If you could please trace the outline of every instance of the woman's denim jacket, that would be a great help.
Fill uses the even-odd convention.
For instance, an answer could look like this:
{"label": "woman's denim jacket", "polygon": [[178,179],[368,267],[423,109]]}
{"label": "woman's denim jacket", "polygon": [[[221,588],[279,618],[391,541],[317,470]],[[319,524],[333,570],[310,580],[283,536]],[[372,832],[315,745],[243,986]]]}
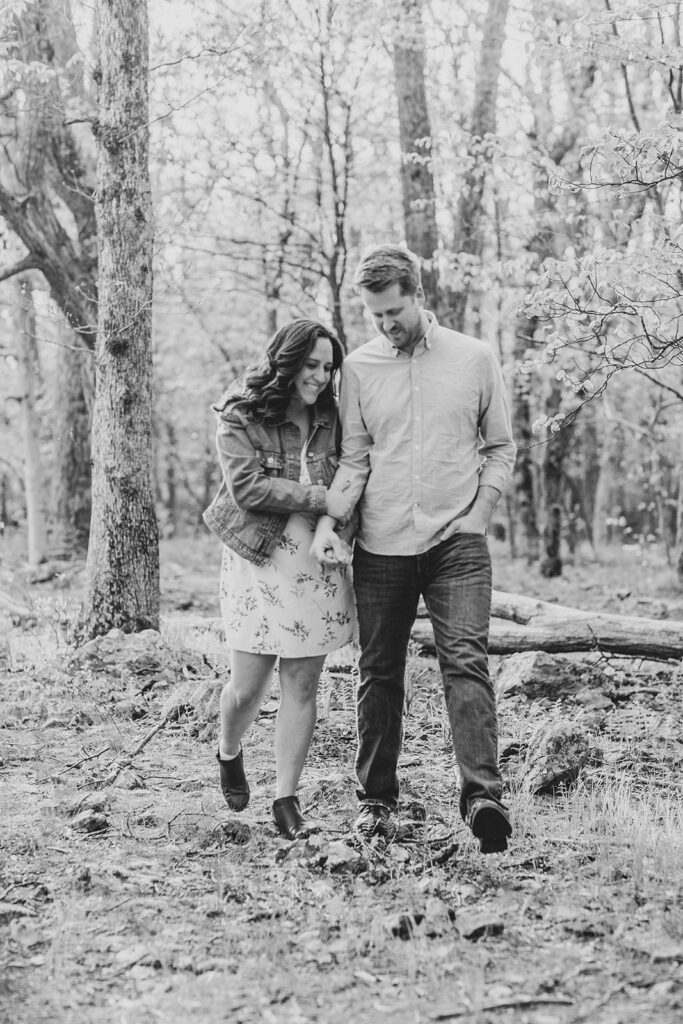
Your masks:
{"label": "woman's denim jacket", "polygon": [[337,408],[323,411],[314,407],[312,429],[308,444],[306,461],[311,485],[299,482],[301,467],[301,435],[298,427],[284,416],[276,423],[256,422],[247,414],[241,393],[232,386],[213,407],[219,420],[216,441],[223,480],[219,492],[202,515],[206,525],[230,548],[246,559],[258,565],[266,562],[281,538],[290,513],[298,511],[316,518],[326,512],[326,490],[334,476],[338,460],[340,433]]}

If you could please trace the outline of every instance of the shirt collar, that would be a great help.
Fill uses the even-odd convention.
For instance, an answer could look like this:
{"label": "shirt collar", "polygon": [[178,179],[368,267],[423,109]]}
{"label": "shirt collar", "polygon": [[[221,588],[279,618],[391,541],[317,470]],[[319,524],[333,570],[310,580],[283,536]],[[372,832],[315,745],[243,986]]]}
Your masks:
{"label": "shirt collar", "polygon": [[[435,339],[435,333],[439,326],[435,316],[431,311],[423,310],[428,321],[428,326],[426,331],[422,338],[417,342],[413,351],[412,355],[420,354],[425,351],[430,351],[434,345]],[[391,354],[396,358],[406,354],[386,338],[385,340],[390,349]]]}
{"label": "shirt collar", "polygon": [[425,310],[425,313],[429,322],[427,330],[423,340],[427,350],[431,350],[436,340],[435,335],[439,325],[435,315],[430,311]]}

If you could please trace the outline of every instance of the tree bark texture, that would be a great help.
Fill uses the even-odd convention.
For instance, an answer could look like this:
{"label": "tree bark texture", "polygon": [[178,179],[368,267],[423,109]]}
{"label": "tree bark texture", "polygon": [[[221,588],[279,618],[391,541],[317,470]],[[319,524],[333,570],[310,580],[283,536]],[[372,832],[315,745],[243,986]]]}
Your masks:
{"label": "tree bark texture", "polygon": [[683,587],[683,464],[679,464],[678,469],[678,495],[676,513],[676,534],[677,540],[675,560],[675,565],[677,577],[680,586]]}
{"label": "tree bark texture", "polygon": [[[531,383],[529,375],[522,374],[517,370],[511,392],[511,412],[514,436],[518,447],[514,470],[514,498],[517,514],[516,521],[520,524],[523,537],[522,554],[529,562],[538,559],[539,545],[539,530],[537,516],[537,484],[532,452],[532,430],[530,404],[530,391]],[[520,318],[516,325],[514,361],[517,366],[524,361],[534,344],[536,321]]]}
{"label": "tree bark texture", "polygon": [[594,545],[598,551],[603,550],[611,539],[609,535],[608,519],[613,512],[619,475],[618,459],[616,452],[618,433],[614,421],[605,414],[606,406],[604,402],[599,406],[602,413],[601,436],[601,446],[599,450],[599,471],[594,491],[592,531]]}
{"label": "tree bark texture", "polygon": [[[349,185],[353,162],[353,151],[350,107],[346,110],[340,156],[335,145],[332,117],[332,102],[334,95],[322,48],[321,51],[319,71],[320,94],[323,108],[322,141],[324,159],[328,167],[332,204],[332,215],[333,230],[328,251],[323,253],[326,265],[325,274],[329,286],[332,309],[332,322],[334,332],[345,353],[348,349],[342,309],[341,292],[346,272],[347,258],[346,223],[348,209]],[[322,189],[318,196],[318,203],[322,205]]]}
{"label": "tree bark texture", "polygon": [[[543,447],[539,501],[542,542],[541,558],[539,567],[542,576],[549,578],[561,575],[562,571],[561,545],[562,533],[562,514],[564,506],[564,470],[565,458],[572,436],[570,427],[564,427],[556,433],[549,436]],[[557,381],[552,377],[548,383],[549,388],[545,403],[546,413],[551,416],[560,408],[561,392]]]}
{"label": "tree bark texture", "polygon": [[459,254],[460,285],[450,298],[452,326],[463,331],[472,282],[483,252],[483,236],[481,225],[484,202],[484,190],[489,168],[493,157],[488,138],[495,133],[497,98],[509,0],[489,0],[483,29],[481,50],[476,74],[474,103],[470,123],[470,140],[467,153],[469,168],[463,178],[454,227],[454,251]]}
{"label": "tree bark texture", "polygon": [[39,424],[36,408],[37,353],[35,314],[32,285],[26,276],[17,278],[17,297],[19,309],[17,347],[17,356],[19,369],[22,430],[24,438],[24,474],[27,526],[28,564],[34,567],[45,560],[47,540],[43,502],[43,471],[40,451]]}
{"label": "tree bark texture", "polygon": [[401,178],[404,220],[407,246],[422,259],[422,280],[427,308],[433,310],[439,317],[441,304],[436,256],[438,245],[435,186],[431,166],[431,127],[426,96],[424,31],[421,17],[422,0],[401,0],[398,12],[398,21],[393,49],[394,80],[398,107],[401,153]]}
{"label": "tree bark texture", "polygon": [[148,161],[148,36],[147,5],[136,0],[98,0],[98,67],[95,74],[99,87],[97,220],[99,267],[99,304],[95,402],[93,428],[93,506],[86,574],[86,594],[81,633],[91,637],[118,627],[130,633],[159,625],[159,568],[158,533],[152,489],[152,379],[151,324],[153,226]]}
{"label": "tree bark texture", "polygon": [[[0,268],[0,280],[13,275],[19,269],[39,269],[45,278],[54,301],[87,347],[93,347],[97,312],[97,248],[93,197],[94,163],[76,128],[67,123],[77,107],[82,116],[86,100],[75,70],[66,70],[70,60],[79,54],[71,17],[69,0],[35,0],[17,19],[17,38],[12,56],[26,64],[19,84],[25,100],[19,103],[12,88],[0,101],[0,114],[5,153],[0,165],[0,215],[29,252],[16,267]],[[77,61],[70,67],[78,69]]]}
{"label": "tree bark texture", "polygon": [[[96,278],[97,250],[94,203],[95,163],[90,128],[67,123],[82,118],[88,106],[68,0],[36,0],[16,19],[16,39],[12,55],[22,62],[19,83],[24,102],[17,90],[10,89],[0,101],[0,118],[6,158],[0,162],[0,215],[28,251],[23,260],[0,270],[0,279],[11,277],[24,266],[41,271],[52,297],[74,330],[69,330],[69,344],[83,346],[83,359],[94,345],[97,310]],[[49,518],[54,540],[72,554],[77,553],[83,542],[71,547],[74,504],[80,504],[89,510],[90,492],[89,438],[84,460],[76,473],[72,457],[76,450],[58,441],[53,469],[55,488]],[[92,364],[89,373],[65,374],[61,365],[56,389],[65,388],[57,401],[58,439],[76,437],[91,426],[68,422],[68,413],[93,400]]]}
{"label": "tree bark texture", "polygon": [[[562,570],[560,548],[565,476],[564,467],[565,457],[573,437],[570,426],[565,426],[556,434],[549,437],[543,447],[536,488],[537,522],[542,536],[541,571],[545,577],[560,575]],[[539,166],[533,194],[535,230],[527,244],[528,251],[533,255],[538,266],[549,256],[561,256],[572,241],[569,225],[562,219],[557,200],[547,188],[547,171]],[[558,165],[572,153],[582,124],[580,117],[570,121],[559,135],[552,105],[552,76],[550,67],[545,67],[541,93],[532,93],[534,117],[533,139],[540,139],[549,149],[541,151]],[[585,93],[592,83],[595,69],[590,63],[580,68],[569,90],[576,109],[582,109]],[[555,378],[555,369],[551,366],[548,371],[550,381],[546,381],[545,413],[551,417],[561,410],[562,391]],[[527,335],[530,343],[534,341],[533,325],[529,324]],[[573,166],[565,172],[570,175],[581,173]]]}
{"label": "tree bark texture", "polygon": [[[499,655],[522,651],[539,650],[557,653],[595,650],[642,657],[679,659],[683,657],[683,622],[590,612],[494,590],[492,604],[492,616],[489,637],[489,653]],[[429,652],[435,651],[432,628],[428,619],[417,619],[411,636]]]}
{"label": "tree bark texture", "polygon": [[51,509],[52,546],[60,548],[69,555],[83,555],[87,550],[91,513],[91,413],[86,400],[86,394],[92,386],[89,379],[92,375],[92,354],[74,344],[74,333],[65,325],[63,331],[64,346],[57,369],[57,389],[59,400],[53,413],[54,457]]}

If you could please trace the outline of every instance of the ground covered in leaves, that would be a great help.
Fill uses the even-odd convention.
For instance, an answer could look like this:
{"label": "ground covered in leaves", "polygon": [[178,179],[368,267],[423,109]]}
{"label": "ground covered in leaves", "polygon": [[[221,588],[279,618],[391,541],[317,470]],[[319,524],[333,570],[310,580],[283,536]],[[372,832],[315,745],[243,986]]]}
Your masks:
{"label": "ground covered in leaves", "polygon": [[[483,858],[458,817],[454,764],[436,664],[414,650],[409,661],[410,698],[402,763],[402,828],[389,846],[360,846],[350,834],[354,813],[354,652],[349,648],[328,660],[320,692],[318,724],[300,795],[302,804],[322,829],[308,840],[287,844],[277,836],[270,817],[274,780],[271,740],[278,691],[268,699],[244,746],[254,797],[244,815],[229,814],[218,791],[214,756],[218,699],[227,656],[218,634],[196,628],[197,616],[217,616],[215,547],[183,543],[163,548],[164,627],[161,635],[107,639],[77,652],[67,644],[79,573],[70,571],[30,584],[16,552],[5,547],[0,589],[32,604],[36,616],[18,626],[0,612],[0,935],[0,1018],[14,1024],[45,1022],[297,1024],[454,1021],[505,1024],[635,1024],[650,1019],[669,1024],[683,1020],[682,666],[593,657],[576,668],[586,684],[544,694],[520,684],[507,659],[493,659],[499,690],[501,755],[515,831],[508,853]],[[496,559],[496,586],[582,607],[683,619],[671,572],[655,556],[630,554],[604,566],[569,566],[560,581],[543,581],[530,569],[506,562],[502,548]],[[554,785],[539,760],[559,736],[583,737],[589,755]]]}

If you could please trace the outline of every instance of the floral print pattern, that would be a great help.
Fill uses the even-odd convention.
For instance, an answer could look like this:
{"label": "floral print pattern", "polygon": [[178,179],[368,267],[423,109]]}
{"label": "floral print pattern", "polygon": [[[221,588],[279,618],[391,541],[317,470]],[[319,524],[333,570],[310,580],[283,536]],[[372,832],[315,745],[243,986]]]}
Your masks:
{"label": "floral print pattern", "polygon": [[322,567],[308,554],[315,527],[302,515],[295,513],[290,516],[282,537],[270,559],[263,566],[256,566],[226,547],[224,551],[220,589],[221,609],[229,645],[234,649],[256,653],[264,653],[293,658],[320,655],[340,648],[354,639],[356,619],[350,567]]}

